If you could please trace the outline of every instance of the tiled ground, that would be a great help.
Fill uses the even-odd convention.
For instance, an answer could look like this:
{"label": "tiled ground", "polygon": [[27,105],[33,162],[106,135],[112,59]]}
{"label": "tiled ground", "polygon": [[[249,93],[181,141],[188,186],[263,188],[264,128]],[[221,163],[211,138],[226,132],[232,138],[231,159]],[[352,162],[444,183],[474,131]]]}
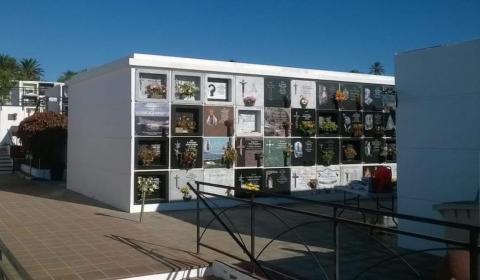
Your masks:
{"label": "tiled ground", "polygon": [[[214,259],[220,259],[228,263],[237,262],[204,248],[199,256],[195,254],[195,211],[183,211],[146,214],[143,224],[137,223],[138,215],[116,211],[87,198],[66,190],[60,185],[42,182],[26,181],[13,175],[0,176],[0,238],[34,279],[117,279],[204,266]],[[331,276],[333,267],[332,230],[330,223],[316,223],[298,229],[296,233],[287,234],[274,243],[262,255],[261,260],[281,270],[289,271],[310,279],[323,279],[320,271],[299,240],[298,235],[307,244],[327,272]],[[366,232],[355,228],[341,227],[341,267],[342,279],[350,279],[363,268],[389,255],[377,240],[394,247],[396,238],[386,235],[376,235],[377,242]],[[277,211],[269,212],[259,209],[257,215],[256,253],[274,236],[285,229],[286,223],[290,225],[310,221],[309,218]],[[366,274],[363,279],[418,279],[399,261],[391,261]],[[218,223],[214,223],[205,236],[204,242],[241,257],[240,250]],[[249,209],[236,209],[231,212],[231,216],[245,243],[249,246]],[[439,258],[421,255],[408,259],[426,275],[431,275]],[[300,208],[321,212],[327,211],[317,207],[296,205]],[[210,216],[207,210],[202,210],[202,223],[206,225]]]}

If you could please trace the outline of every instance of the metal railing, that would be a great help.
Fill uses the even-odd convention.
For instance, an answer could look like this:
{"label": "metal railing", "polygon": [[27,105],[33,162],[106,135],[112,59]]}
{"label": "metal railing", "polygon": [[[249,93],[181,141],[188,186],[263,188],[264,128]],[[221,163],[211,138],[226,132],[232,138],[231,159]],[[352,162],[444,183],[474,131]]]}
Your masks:
{"label": "metal railing", "polygon": [[[340,280],[340,226],[354,226],[376,231],[400,235],[441,243],[445,246],[413,251],[398,253],[376,239],[391,255],[360,271],[353,279],[358,279],[367,272],[389,261],[397,259],[418,278],[422,278],[421,274],[404,258],[419,253],[453,250],[465,250],[469,252],[470,268],[470,279],[479,279],[479,246],[478,242],[480,227],[466,224],[462,224],[403,214],[339,204],[331,202],[323,202],[281,194],[261,191],[248,191],[227,186],[203,182],[195,181],[195,187],[188,183],[189,188],[196,196],[196,251],[200,254],[200,247],[208,248],[235,259],[242,260],[232,253],[202,242],[202,238],[216,220],[248,258],[250,263],[251,273],[259,275],[267,279],[300,279],[294,276],[286,276],[271,268],[259,259],[272,243],[288,233],[293,233],[322,272],[325,280],[330,278],[323,265],[304,240],[297,234],[297,230],[302,227],[329,222],[333,223],[333,242],[334,264],[333,279]],[[429,234],[414,232],[373,224],[358,220],[345,218],[340,213],[346,210],[357,212],[363,215],[385,216],[394,219],[419,223],[434,226],[449,227],[469,232],[469,241],[454,240]],[[257,209],[263,209],[272,215],[284,225],[286,229],[275,235],[257,254],[256,247],[256,215]],[[245,243],[232,218],[228,216],[227,212],[242,206],[246,206],[250,213],[249,221],[250,231],[250,247]],[[282,205],[263,202],[259,201],[258,196],[279,198],[285,201],[318,205],[331,211],[331,215],[287,207]],[[293,226],[284,221],[280,215],[274,214],[272,209],[318,219],[313,221],[304,222]],[[201,187],[205,186],[223,189],[229,192],[233,190],[237,193],[247,195],[250,199],[222,195],[211,192],[202,191]],[[214,217],[201,230],[200,219],[201,207],[200,202]],[[230,200],[238,203],[231,207],[220,208],[214,203],[215,198]]]}
{"label": "metal railing", "polygon": [[31,280],[32,278],[20,263],[15,257],[8,249],[0,239],[0,279],[5,280],[3,279],[12,280]]}

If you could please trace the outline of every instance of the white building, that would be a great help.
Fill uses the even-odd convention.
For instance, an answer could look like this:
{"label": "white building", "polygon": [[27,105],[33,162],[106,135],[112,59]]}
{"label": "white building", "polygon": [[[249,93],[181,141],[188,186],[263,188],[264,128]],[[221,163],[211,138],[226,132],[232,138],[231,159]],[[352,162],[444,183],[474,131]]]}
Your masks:
{"label": "white building", "polygon": [[39,102],[45,102],[44,98],[47,90],[55,86],[61,86],[65,83],[54,82],[38,81],[17,81],[11,91],[10,96],[11,102],[10,100],[11,105],[17,106],[21,106],[26,108],[28,114],[31,114],[39,104]]}
{"label": "white building", "polygon": [[[67,188],[104,202],[127,212],[140,212],[137,185],[138,177],[153,177],[161,188],[147,200],[146,211],[181,208],[186,206],[179,189],[189,181],[197,180],[239,187],[248,182],[254,182],[264,187],[283,192],[311,191],[307,185],[313,180],[319,189],[328,188],[360,178],[366,173],[370,174],[376,166],[386,162],[395,170],[394,112],[384,109],[392,105],[393,77],[196,59],[137,54],[77,75],[68,82],[69,97],[68,164]],[[239,157],[232,170],[220,160],[227,145],[235,145]],[[368,145],[369,158],[364,157],[364,145],[375,136],[378,144]],[[389,157],[379,160],[383,145],[389,145]],[[334,101],[337,91],[348,99],[339,105]],[[334,132],[322,127],[326,120],[335,123]],[[314,130],[304,135],[309,120],[314,123]],[[189,151],[195,154],[194,161],[182,160]],[[287,147],[295,148],[290,158],[283,153]],[[156,155],[149,159],[144,155],[146,150]],[[328,156],[320,156],[319,151],[327,151]],[[258,154],[264,155],[263,160],[256,160]],[[381,134],[373,135],[374,126]],[[320,126],[326,130],[325,134],[320,133]],[[364,119],[368,123],[364,132]]]}

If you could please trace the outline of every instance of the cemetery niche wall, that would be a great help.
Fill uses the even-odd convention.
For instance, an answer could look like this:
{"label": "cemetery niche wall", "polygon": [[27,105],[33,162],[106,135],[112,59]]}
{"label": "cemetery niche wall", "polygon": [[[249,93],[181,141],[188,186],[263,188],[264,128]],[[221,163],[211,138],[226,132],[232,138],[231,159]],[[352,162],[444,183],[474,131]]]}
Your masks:
{"label": "cemetery niche wall", "polygon": [[[185,188],[187,182],[192,183],[196,180],[231,186],[237,189],[244,188],[247,183],[258,185],[261,190],[294,195],[328,196],[334,186],[347,184],[364,176],[372,176],[376,167],[385,164],[394,167],[396,159],[395,131],[396,123],[396,97],[393,88],[393,78],[345,73],[246,64],[238,68],[228,68],[237,63],[170,58],[144,55],[136,55],[142,58],[142,66],[129,61],[128,66],[132,74],[130,93],[132,113],[132,155],[129,211],[138,212],[138,178],[151,177],[158,186],[156,191],[147,196],[147,211],[169,209],[167,205],[176,205],[181,208],[196,197]],[[229,192],[207,188],[211,192],[228,195],[241,195],[235,191]]]}

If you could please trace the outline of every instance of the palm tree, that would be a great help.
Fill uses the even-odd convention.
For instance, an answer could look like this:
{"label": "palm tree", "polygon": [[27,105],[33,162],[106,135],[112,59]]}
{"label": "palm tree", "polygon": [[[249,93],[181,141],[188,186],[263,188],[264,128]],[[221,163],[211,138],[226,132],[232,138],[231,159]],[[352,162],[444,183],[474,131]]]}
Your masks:
{"label": "palm tree", "polygon": [[57,82],[65,82],[69,80],[78,73],[78,72],[70,70],[66,70],[68,71],[63,72],[59,78],[58,77]]}
{"label": "palm tree", "polygon": [[371,65],[373,66],[370,66],[369,73],[375,75],[383,75],[384,73],[384,66],[379,62],[375,62]]}
{"label": "palm tree", "polygon": [[362,72],[356,69],[352,69],[351,71],[350,69],[350,73],[360,73]]}
{"label": "palm tree", "polygon": [[0,104],[6,101],[8,102],[10,91],[14,85],[14,80],[18,79],[18,66],[17,62],[15,58],[4,54],[0,54]]}
{"label": "palm tree", "polygon": [[41,66],[37,60],[32,58],[25,58],[20,61],[20,76],[25,80],[39,80],[42,76],[44,71],[41,67]]}

